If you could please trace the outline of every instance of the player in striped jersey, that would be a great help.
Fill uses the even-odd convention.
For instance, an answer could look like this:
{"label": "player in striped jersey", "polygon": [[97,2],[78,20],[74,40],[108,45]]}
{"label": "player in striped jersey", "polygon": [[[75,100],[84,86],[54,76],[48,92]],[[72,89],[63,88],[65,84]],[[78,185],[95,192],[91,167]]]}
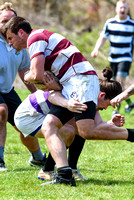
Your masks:
{"label": "player in striped jersey", "polygon": [[[20,17],[15,17],[6,24],[4,33],[7,37],[8,42],[14,48],[19,51],[27,46],[29,51],[31,60],[30,71],[25,77],[25,81],[30,82],[40,81],[46,85],[46,80],[44,76],[44,70],[51,70],[58,79],[62,86],[62,95],[68,100],[75,98],[79,100],[79,102],[84,103],[88,106],[85,112],[79,113],[71,112],[65,108],[56,105],[52,105],[48,114],[43,122],[42,128],[42,132],[46,140],[47,145],[56,164],[58,172],[58,175],[54,181],[54,183],[62,183],[69,184],[75,187],[75,182],[72,176],[72,170],[69,166],[67,158],[67,154],[66,147],[59,133],[59,129],[74,116],[78,130],[80,136],[85,139],[95,139],[99,133],[99,139],[104,139],[108,135],[113,135],[113,130],[116,136],[117,132],[120,138],[129,139],[131,134],[133,135],[133,132],[114,126],[112,129],[108,129],[106,124],[98,124],[95,127],[95,117],[98,100],[100,90],[99,81],[96,73],[94,69],[88,61],[84,57],[76,47],[72,45],[69,41],[62,36],[56,33],[51,32],[43,29],[36,30],[32,30],[30,24],[24,18]],[[105,106],[102,101],[99,108],[106,108],[109,104],[109,99],[106,99]],[[105,100],[105,95],[102,94],[101,99]],[[50,87],[47,89],[51,90],[54,89]],[[109,76],[107,78],[109,81]],[[114,97],[116,94],[114,92]]]}
{"label": "player in striped jersey", "polygon": [[[134,32],[134,20],[131,19],[128,15],[128,3],[124,0],[119,0],[116,5],[116,9],[115,10],[117,14],[116,16],[107,20],[105,24],[98,40],[92,53],[91,52],[92,57],[96,57],[98,54],[100,49],[108,38],[109,38],[110,46],[110,53],[108,59],[110,63],[110,65],[114,73],[114,77],[113,78],[120,82],[124,91],[125,87],[125,80],[129,73],[130,68],[132,61],[133,46]],[[126,101],[127,104],[125,108],[125,112],[129,113],[134,108],[134,104],[129,97]],[[118,109],[113,111],[113,114],[119,112],[120,106],[118,106]]]}

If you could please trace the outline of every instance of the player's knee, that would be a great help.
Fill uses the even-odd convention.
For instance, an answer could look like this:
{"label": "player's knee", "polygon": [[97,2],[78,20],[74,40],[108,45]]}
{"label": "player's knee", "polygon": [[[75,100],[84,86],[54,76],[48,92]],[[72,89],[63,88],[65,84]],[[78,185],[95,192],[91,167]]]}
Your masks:
{"label": "player's knee", "polygon": [[6,105],[4,104],[3,103],[0,107],[0,122],[2,123],[6,123],[7,122],[8,114],[8,109]]}
{"label": "player's knee", "polygon": [[52,115],[50,115],[48,114],[45,119],[41,128],[41,130],[45,138],[46,138],[52,135],[53,134],[54,134],[61,128],[62,124],[59,119]]}

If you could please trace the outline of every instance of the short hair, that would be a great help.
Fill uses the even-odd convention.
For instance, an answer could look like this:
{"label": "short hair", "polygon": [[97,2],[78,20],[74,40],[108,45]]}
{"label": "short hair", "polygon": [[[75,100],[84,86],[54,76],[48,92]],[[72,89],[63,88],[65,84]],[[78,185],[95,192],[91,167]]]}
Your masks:
{"label": "short hair", "polygon": [[121,2],[122,3],[126,3],[128,6],[128,2],[125,0],[119,0],[116,2],[116,6],[119,5],[117,4]]}
{"label": "short hair", "polygon": [[19,30],[22,29],[28,34],[31,33],[32,29],[30,23],[23,18],[24,17],[14,16],[16,17],[12,17],[6,24],[3,31],[3,32],[5,36],[8,29],[12,31],[11,32],[17,35]]}
{"label": "short hair", "polygon": [[12,4],[13,3],[7,2],[6,2],[0,6],[0,11],[6,10],[7,12],[8,10],[13,12],[15,15],[16,16],[17,16],[17,12],[13,9]]}

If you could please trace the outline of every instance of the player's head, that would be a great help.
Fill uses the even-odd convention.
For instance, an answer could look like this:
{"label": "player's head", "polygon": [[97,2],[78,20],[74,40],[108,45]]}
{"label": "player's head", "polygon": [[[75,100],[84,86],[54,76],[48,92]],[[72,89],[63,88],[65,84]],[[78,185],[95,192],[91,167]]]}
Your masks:
{"label": "player's head", "polygon": [[17,14],[15,10],[13,8],[11,3],[7,2],[4,3],[4,4],[0,6],[0,33],[2,33],[6,23],[13,17],[17,16]]}
{"label": "player's head", "polygon": [[111,79],[113,76],[113,72],[111,68],[107,67],[102,71],[104,77],[103,79],[99,79],[100,85],[100,92],[98,97],[98,101],[97,110],[104,109],[106,109],[110,104],[110,100],[114,98],[116,96],[122,92],[122,88],[120,83],[118,81],[112,80]]}
{"label": "player's head", "polygon": [[7,22],[4,28],[3,34],[5,35],[8,41],[9,45],[12,45],[14,49],[18,50],[19,51],[27,47],[27,39],[32,30],[30,23],[23,18],[18,16],[14,17]]}
{"label": "player's head", "polygon": [[113,72],[111,68],[109,67],[105,67],[107,68],[103,69],[102,74],[103,72],[103,77],[104,77],[103,79],[99,79],[100,86],[100,90],[101,92],[105,92],[106,93],[105,98],[106,99],[110,99],[110,100],[122,92],[122,88],[120,83],[118,81],[114,80],[112,80],[113,74]]}
{"label": "player's head", "polygon": [[121,0],[117,1],[115,10],[117,14],[117,16],[118,16],[120,20],[125,20],[127,18],[128,12],[128,4],[126,0]]}

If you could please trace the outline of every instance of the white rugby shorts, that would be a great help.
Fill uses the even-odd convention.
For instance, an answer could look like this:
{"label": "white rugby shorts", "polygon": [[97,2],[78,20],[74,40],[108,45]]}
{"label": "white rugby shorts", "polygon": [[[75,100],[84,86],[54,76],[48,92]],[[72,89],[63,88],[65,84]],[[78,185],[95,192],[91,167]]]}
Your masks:
{"label": "white rugby shorts", "polygon": [[25,137],[29,136],[32,133],[42,125],[44,120],[46,116],[47,115],[38,112],[33,108],[29,100],[29,98],[26,98],[20,105],[17,109],[14,116],[14,119],[16,127],[21,131],[24,136]]}
{"label": "white rugby shorts", "polygon": [[80,102],[84,103],[89,101],[93,101],[97,106],[98,101],[98,97],[100,90],[99,81],[97,76],[95,75],[74,75],[76,76],[72,76],[68,81],[63,84],[62,95],[67,99],[75,98],[79,100]]}

